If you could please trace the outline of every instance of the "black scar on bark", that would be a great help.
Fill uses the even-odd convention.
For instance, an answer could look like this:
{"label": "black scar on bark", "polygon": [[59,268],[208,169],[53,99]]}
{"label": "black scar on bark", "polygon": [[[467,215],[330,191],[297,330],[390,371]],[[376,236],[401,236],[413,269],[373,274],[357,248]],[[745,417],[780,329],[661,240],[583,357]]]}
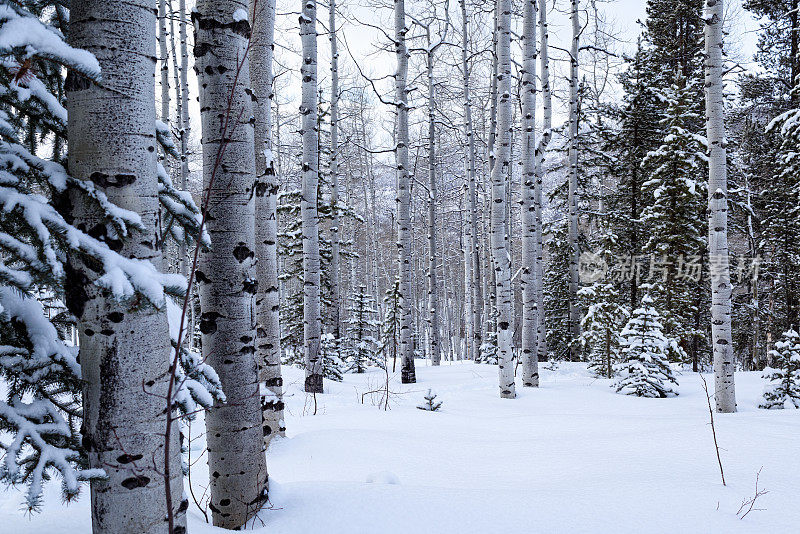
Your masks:
{"label": "black scar on bark", "polygon": [[195,277],[198,283],[206,283],[210,282],[210,279],[205,275],[203,271],[197,270],[195,272]]}
{"label": "black scar on bark", "polygon": [[256,496],[249,504],[249,506],[251,506],[259,504],[268,500],[268,497],[265,492]]}
{"label": "black scar on bark", "polygon": [[128,454],[123,454],[117,458],[117,462],[121,464],[126,464],[134,462],[139,460],[143,458],[143,455],[139,454],[132,455]]}
{"label": "black scar on bark", "polygon": [[83,449],[87,452],[91,452],[97,449],[95,442],[91,436],[89,435],[85,424],[82,424],[80,430],[81,436],[81,444]]}
{"label": "black scar on bark", "polygon": [[250,294],[254,294],[257,292],[258,284],[258,280],[245,280],[243,283],[243,292]]}
{"label": "black scar on bark", "polygon": [[90,175],[90,180],[97,185],[104,188],[113,187],[124,187],[133,184],[137,179],[136,175],[127,173],[119,173],[112,176],[108,174],[100,172],[95,172]]}
{"label": "black scar on bark", "polygon": [[108,318],[111,322],[116,323],[121,323],[124,318],[124,313],[114,311],[116,312],[111,312],[108,314]]}
{"label": "black scar on bark", "polygon": [[249,249],[244,243],[240,242],[233,250],[233,254],[239,263],[242,263],[245,259],[254,257],[254,252]]}
{"label": "black scar on bark", "polygon": [[199,328],[202,334],[211,334],[217,331],[217,327],[216,320],[222,315],[216,312],[206,312],[201,315]]}
{"label": "black scar on bark", "polygon": [[214,30],[223,30],[228,29],[246,38],[250,37],[251,28],[248,20],[241,20],[224,23],[210,17],[205,17],[197,11],[191,13],[191,19],[195,27],[205,31]]}
{"label": "black scar on bark", "polygon": [[91,88],[91,81],[87,78],[70,69],[67,73],[64,88],[66,92],[75,92],[85,90]]}
{"label": "black scar on bark", "polygon": [[179,514],[187,511],[188,509],[189,503],[187,499],[183,499],[180,504],[179,507],[176,512],[177,513]]}
{"label": "black scar on bark", "polygon": [[84,273],[74,268],[70,261],[66,263],[65,270],[65,297],[67,309],[77,318],[82,318],[86,303],[90,299],[86,289],[90,284],[90,282]]}
{"label": "black scar on bark", "polygon": [[149,477],[142,475],[135,475],[122,481],[121,484],[124,487],[131,490],[141,487],[145,487],[149,483],[150,479]]}
{"label": "black scar on bark", "polygon": [[231,502],[230,499],[224,498],[219,501],[220,506],[229,506]]}

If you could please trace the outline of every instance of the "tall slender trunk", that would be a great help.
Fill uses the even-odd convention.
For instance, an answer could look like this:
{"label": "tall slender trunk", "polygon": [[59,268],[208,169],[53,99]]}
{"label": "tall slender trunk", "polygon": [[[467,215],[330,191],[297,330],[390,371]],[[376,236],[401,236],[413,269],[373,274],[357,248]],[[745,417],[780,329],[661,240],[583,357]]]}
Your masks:
{"label": "tall slender trunk", "polygon": [[430,334],[429,344],[432,366],[438,366],[441,362],[441,352],[439,334],[439,306],[438,283],[436,271],[437,264],[436,219],[437,190],[436,185],[436,167],[435,112],[433,59],[434,49],[431,44],[430,25],[426,29],[427,41],[426,68],[428,107],[428,237],[428,318]]}
{"label": "tall slender trunk", "polygon": [[408,53],[406,45],[406,35],[407,31],[404,0],[395,0],[394,24],[395,30],[395,50],[397,61],[397,69],[395,77],[395,102],[396,112],[395,137],[395,152],[397,172],[398,232],[398,274],[400,281],[401,309],[400,334],[401,376],[402,383],[416,383],[412,334],[411,263],[411,246],[410,211],[411,199],[408,151],[409,138],[408,127],[408,92],[407,87],[408,65]]}
{"label": "tall slender trunk", "polygon": [[[166,5],[167,0],[158,0],[158,35],[159,53],[160,73],[161,107],[160,120],[169,126],[170,109],[169,76],[169,68],[168,37],[166,21],[167,20]],[[171,159],[165,155],[163,161],[163,165],[169,174],[171,166]]]}
{"label": "tall slender trunk", "polygon": [[540,67],[540,78],[543,107],[543,122],[541,135],[536,148],[534,198],[535,225],[534,256],[533,291],[535,295],[537,336],[537,361],[547,361],[546,328],[544,309],[543,262],[542,198],[543,166],[546,150],[552,136],[552,98],[550,85],[549,62],[549,32],[547,20],[547,0],[538,0],[540,47],[539,53]]}
{"label": "tall slender trunk", "polygon": [[569,304],[570,342],[570,359],[576,362],[579,358],[579,349],[577,341],[580,335],[580,322],[581,314],[578,300],[579,278],[578,209],[578,58],[580,33],[579,10],[579,0],[571,0],[571,11],[572,39],[570,53],[570,70],[569,87],[570,91],[569,126],[569,174],[568,195],[569,225],[568,240],[570,253],[569,258]]}
{"label": "tall slender trunk", "polygon": [[522,207],[522,265],[521,278],[523,294],[523,312],[521,340],[523,371],[523,387],[538,387],[539,383],[537,343],[537,331],[538,313],[534,283],[536,264],[536,174],[535,170],[536,147],[535,119],[536,105],[536,22],[537,0],[525,0],[523,19],[523,68],[522,89],[523,121],[524,133],[522,158],[523,162]]}
{"label": "tall slender trunk", "polygon": [[497,5],[497,0],[495,0],[495,8],[493,12],[492,56],[492,76],[490,88],[490,127],[488,139],[489,173],[491,173],[496,159],[495,148],[497,133],[497,116],[498,94],[498,85],[499,63],[498,50],[500,15]]}
{"label": "tall slender trunk", "polygon": [[339,283],[340,252],[338,197],[339,193],[338,174],[338,113],[339,91],[338,66],[338,44],[336,30],[336,0],[329,0],[329,37],[331,53],[330,139],[331,207],[332,222],[331,227],[331,257],[329,278],[331,282],[331,304],[330,309],[333,334],[338,346],[340,335],[340,313],[341,299]]}
{"label": "tall slender trunk", "polygon": [[203,335],[203,355],[218,373],[227,397],[227,404],[217,404],[205,414],[211,490],[210,506],[214,525],[232,529],[240,528],[257,512],[267,495],[267,481],[260,401],[259,370],[255,344],[256,330],[255,291],[255,205],[253,191],[255,185],[254,124],[246,119],[253,116],[247,55],[250,26],[247,20],[232,21],[232,13],[249,8],[244,0],[199,0],[192,15],[195,31],[195,64],[200,90],[204,189],[207,193],[207,227],[212,246],[211,250],[202,252],[196,277],[200,284],[200,329]]}
{"label": "tall slender trunk", "polygon": [[301,211],[302,215],[304,322],[305,368],[306,366],[305,391],[309,393],[323,393],[322,360],[319,353],[321,329],[321,291],[318,200],[319,164],[317,94],[317,61],[316,0],[303,0],[300,19],[300,32],[302,44],[302,100],[300,110],[302,121],[301,129],[302,143],[302,191]]}
{"label": "tall slender trunk", "polygon": [[[164,465],[166,418],[165,409],[170,351],[166,312],[132,302],[114,302],[94,284],[98,276],[96,267],[73,262],[68,270],[68,307],[78,320],[84,408],[83,434],[91,467],[104,469],[109,478],[91,482],[92,530],[97,534],[125,532],[168,534],[165,494],[169,492],[174,505],[174,528],[186,527],[177,425],[172,426],[168,464]],[[92,52],[98,59],[103,74],[103,85],[92,85],[70,71],[65,87],[68,110],[69,172],[79,179],[91,179],[113,204],[140,214],[145,231],[121,243],[120,255],[161,266],[161,250],[155,246],[158,211],[155,124],[156,1],[132,3],[118,0],[75,0],[70,4],[69,44]],[[73,212],[76,226],[100,230],[109,243],[118,242],[94,208],[74,199]],[[169,491],[165,486],[165,467],[170,470]]]}
{"label": "tall slender trunk", "polygon": [[491,245],[495,274],[497,317],[497,334],[500,394],[501,398],[515,398],[514,367],[512,347],[513,327],[511,313],[512,305],[510,253],[506,225],[508,214],[506,207],[506,182],[510,165],[510,137],[512,125],[510,28],[511,24],[511,0],[497,0],[496,7],[498,14],[498,43],[497,47],[498,67],[497,141],[495,146],[496,160],[491,174],[492,188],[492,199],[491,216],[492,220]]}
{"label": "tall slender trunk", "polygon": [[723,0],[706,0],[705,55],[706,122],[709,151],[708,215],[709,219],[709,252],[711,271],[711,285],[712,299],[711,310],[713,365],[715,378],[715,399],[717,412],[731,413],[736,411],[734,372],[735,365],[732,345],[731,322],[731,286],[728,259],[727,216],[727,178],[725,128],[724,124],[723,65],[722,53],[723,45]]}
{"label": "tall slender trunk", "polygon": [[285,429],[283,414],[284,410],[280,354],[280,332],[278,283],[276,205],[278,189],[272,142],[273,61],[274,49],[275,0],[250,0],[250,18],[252,22],[251,45],[249,53],[249,75],[253,93],[254,109],[254,143],[256,176],[255,193],[256,272],[258,283],[256,295],[257,322],[256,341],[257,358],[260,367],[259,380],[270,393],[262,397],[263,431],[266,447],[274,435],[284,435]]}
{"label": "tall slender trunk", "polygon": [[465,268],[465,298],[467,323],[468,327],[466,335],[470,349],[468,356],[473,361],[477,359],[482,337],[481,332],[481,313],[480,306],[482,299],[479,269],[480,264],[477,223],[476,155],[470,84],[468,37],[468,22],[466,4],[466,0],[459,0],[462,18],[462,36],[461,59],[465,121],[464,125],[468,151],[467,158],[467,206],[468,214],[466,227]]}
{"label": "tall slender trunk", "polygon": [[[187,36],[186,0],[179,0],[178,16],[179,20],[180,66],[181,110],[179,135],[180,149],[180,185],[183,190],[187,190],[189,173],[188,162],[188,140],[191,127],[189,116],[189,93],[188,78],[189,62]],[[188,273],[188,259],[186,251],[182,252],[180,262],[180,273]],[[192,328],[190,338],[194,337]]]}

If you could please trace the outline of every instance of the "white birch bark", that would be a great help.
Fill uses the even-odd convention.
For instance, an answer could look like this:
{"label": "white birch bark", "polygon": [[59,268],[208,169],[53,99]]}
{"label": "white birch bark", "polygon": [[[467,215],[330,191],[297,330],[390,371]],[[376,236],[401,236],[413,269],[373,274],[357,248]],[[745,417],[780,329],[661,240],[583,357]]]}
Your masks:
{"label": "white birch bark", "polygon": [[[105,469],[109,479],[91,482],[92,531],[97,534],[128,533],[167,534],[164,454],[166,423],[165,410],[170,352],[166,312],[131,302],[110,301],[93,283],[99,274],[90,266],[73,264],[68,271],[67,293],[70,311],[78,318],[81,369],[84,382],[84,440],[91,467]],[[96,56],[102,69],[103,85],[90,84],[71,72],[66,83],[68,118],[69,170],[76,178],[92,180],[113,204],[140,214],[146,230],[121,244],[120,255],[161,266],[161,252],[155,245],[158,212],[155,123],[156,0],[74,0],[70,5],[69,41],[72,46],[88,50]],[[177,425],[173,425],[170,440],[169,472],[176,531],[186,526]],[[105,229],[105,222],[91,207],[76,201],[72,211],[77,228]],[[115,236],[107,234],[107,242],[114,243]]]}
{"label": "white birch bark", "polygon": [[705,27],[705,74],[706,124],[709,147],[709,181],[708,185],[709,249],[712,299],[711,308],[713,365],[715,380],[715,393],[716,411],[723,413],[731,413],[736,411],[734,372],[735,365],[732,344],[731,321],[731,285],[728,258],[727,215],[727,187],[726,146],[724,118],[723,71],[723,0],[706,0]]}
{"label": "white birch bark", "polygon": [[210,477],[211,508],[214,525],[231,529],[240,528],[256,513],[267,497],[267,480],[259,389],[259,370],[255,346],[256,326],[255,293],[255,206],[253,190],[255,185],[254,131],[251,120],[252,111],[246,52],[251,28],[248,21],[232,17],[237,10],[248,11],[246,0],[199,0],[192,15],[195,32],[195,67],[200,88],[204,190],[208,196],[207,228],[212,244],[211,250],[202,252],[197,275],[201,300],[200,329],[203,335],[203,355],[219,374],[227,399],[227,404],[217,404],[206,413],[206,431]]}
{"label": "white birch bark", "polygon": [[[339,191],[338,174],[338,155],[339,151],[338,136],[339,75],[338,70],[338,40],[336,32],[336,0],[329,0],[329,38],[331,54],[330,140],[331,203],[332,207],[331,240],[331,252],[330,273],[329,277],[331,282],[331,304],[330,309],[333,334],[338,346],[340,335],[340,327],[341,323],[340,314],[341,298],[339,281],[340,259],[339,217],[338,202]],[[373,223],[371,232],[376,231]],[[373,254],[377,252],[373,249]]]}
{"label": "white birch bark", "polygon": [[256,341],[257,359],[260,367],[259,380],[265,390],[261,400],[263,419],[263,431],[266,447],[274,436],[285,434],[283,393],[280,354],[280,335],[277,252],[277,227],[276,210],[278,187],[272,150],[272,122],[274,33],[275,19],[275,0],[250,0],[250,17],[252,28],[249,56],[249,73],[253,94],[255,168],[256,172],[255,195],[256,272],[258,283],[256,295],[257,322]]}
{"label": "white birch bark", "polygon": [[535,163],[536,149],[535,115],[536,111],[536,22],[537,0],[525,0],[523,18],[523,72],[522,76],[523,136],[523,148],[522,159],[523,163],[522,204],[522,265],[521,276],[523,299],[523,311],[521,343],[523,368],[522,373],[523,387],[539,387],[537,339],[538,313],[534,280],[536,265],[536,167]]}
{"label": "white birch bark", "polygon": [[435,112],[433,59],[434,49],[431,42],[430,23],[426,28],[427,43],[426,58],[426,68],[428,111],[428,260],[428,312],[427,316],[430,335],[429,342],[429,349],[432,366],[438,366],[441,362],[441,354],[439,328],[439,306],[438,283],[436,269],[438,260],[436,238],[436,207],[437,201],[436,175]]}
{"label": "white birch bark", "polygon": [[[161,110],[160,119],[164,124],[169,125],[170,110],[169,77],[169,68],[168,61],[169,57],[167,44],[168,36],[166,22],[167,17],[166,8],[166,0],[158,0],[158,32],[160,75],[161,103]],[[171,159],[165,155],[162,163],[169,174],[171,165]]]}
{"label": "white birch bark", "polygon": [[410,207],[411,201],[409,165],[408,100],[407,80],[408,72],[408,53],[406,45],[406,34],[408,30],[406,23],[405,0],[395,0],[394,20],[395,40],[394,44],[397,63],[397,70],[395,76],[395,103],[396,113],[395,136],[395,152],[397,172],[398,234],[397,238],[398,256],[398,270],[400,282],[401,309],[400,334],[401,375],[402,383],[416,383],[412,329],[412,318],[411,251]]}
{"label": "white birch bark", "polygon": [[323,393],[322,362],[319,351],[321,331],[321,287],[319,241],[318,191],[319,175],[317,108],[317,61],[316,0],[301,0],[300,32],[302,44],[302,64],[301,68],[302,88],[302,99],[300,108],[302,145],[302,195],[301,206],[303,253],[304,336],[306,376],[305,381],[305,391],[309,393]]}
{"label": "white birch bark", "polygon": [[571,0],[571,15],[572,36],[570,53],[569,104],[569,172],[568,195],[569,221],[568,241],[570,250],[569,265],[569,313],[571,336],[570,352],[572,361],[578,361],[578,347],[577,340],[580,335],[580,322],[581,314],[578,301],[579,279],[578,210],[578,63],[579,44],[580,34],[579,9],[579,0]]}
{"label": "white birch bark", "polygon": [[498,66],[497,83],[498,87],[497,126],[495,153],[495,163],[491,173],[492,189],[492,199],[491,216],[492,221],[491,244],[495,274],[497,318],[497,332],[500,398],[515,398],[514,367],[512,347],[513,333],[510,253],[506,225],[507,214],[506,182],[510,165],[510,137],[512,125],[510,24],[511,20],[511,0],[498,0],[496,6],[498,13],[498,37],[497,50]]}
{"label": "white birch bark", "polygon": [[482,298],[479,274],[479,253],[477,223],[476,156],[470,85],[470,75],[468,62],[469,50],[467,9],[465,0],[459,0],[461,10],[462,22],[461,64],[463,84],[464,111],[465,119],[464,126],[467,143],[467,212],[465,259],[465,299],[466,335],[468,350],[468,358],[474,361],[478,356],[481,343],[481,314],[480,305]]}
{"label": "white birch bark", "polygon": [[543,166],[546,150],[552,136],[552,95],[550,85],[549,60],[549,31],[547,19],[547,0],[538,0],[538,22],[540,41],[539,50],[540,72],[540,84],[542,95],[542,131],[536,148],[534,197],[535,227],[534,256],[535,262],[532,282],[537,312],[537,361],[545,361],[547,357],[546,328],[544,309],[543,269],[542,196]]}

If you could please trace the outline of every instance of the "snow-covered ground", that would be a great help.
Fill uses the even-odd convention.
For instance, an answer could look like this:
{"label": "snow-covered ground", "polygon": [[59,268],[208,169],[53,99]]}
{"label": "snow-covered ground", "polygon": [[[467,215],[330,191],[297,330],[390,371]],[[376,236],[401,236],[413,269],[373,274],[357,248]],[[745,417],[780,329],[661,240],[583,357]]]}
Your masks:
{"label": "snow-covered ground", "polygon": [[[497,398],[497,367],[467,363],[427,367],[419,361],[417,385],[401,386],[396,376],[390,386],[397,394],[385,412],[360,395],[380,385],[380,372],[347,376],[342,384],[326,382],[327,394],[317,396],[317,414],[313,416],[313,401],[302,392],[302,371],[285,368],[288,438],[274,441],[268,454],[272,508],[263,510],[253,526],[258,533],[287,534],[318,532],[326,534],[421,533],[631,532],[776,533],[798,532],[800,522],[800,410],[769,411],[757,409],[763,383],[758,373],[736,373],[739,413],[715,416],[727,486],[722,487],[700,377],[691,373],[681,374],[678,398],[646,399],[616,395],[606,380],[593,379],[581,364],[563,364],[555,371],[542,370],[542,388],[535,390],[519,388],[515,401]],[[13,490],[0,494],[1,532],[59,534],[90,532],[88,493],[67,508],[60,506],[58,486],[48,487],[44,511],[29,518],[20,512],[21,495]],[[757,500],[756,509],[741,521],[736,514],[743,499],[752,497],[759,468],[759,487],[769,491]],[[427,412],[415,408],[430,387],[444,403],[440,412]],[[195,507],[190,512],[190,534],[224,533],[207,525]],[[199,496],[208,477],[202,460],[193,467],[192,485]],[[200,441],[195,441],[195,455],[203,450]],[[195,435],[203,425],[195,422]]]}

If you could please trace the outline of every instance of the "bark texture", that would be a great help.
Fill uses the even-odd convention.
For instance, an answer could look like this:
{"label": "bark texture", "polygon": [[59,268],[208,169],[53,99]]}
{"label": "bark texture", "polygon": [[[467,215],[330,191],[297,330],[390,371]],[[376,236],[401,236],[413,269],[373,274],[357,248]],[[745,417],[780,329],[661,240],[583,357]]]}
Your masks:
{"label": "bark texture", "polygon": [[537,324],[539,318],[534,280],[537,260],[536,253],[537,222],[536,213],[536,133],[535,129],[536,97],[536,20],[537,0],[525,0],[523,16],[523,64],[522,87],[523,125],[523,146],[522,159],[523,163],[522,198],[522,266],[521,272],[523,313],[521,339],[522,345],[522,371],[523,387],[539,387]]}
{"label": "bark texture", "polygon": [[323,362],[320,356],[321,319],[319,227],[318,202],[319,166],[319,141],[317,117],[317,61],[316,0],[301,0],[302,7],[300,18],[300,32],[302,44],[302,64],[301,68],[302,88],[302,99],[300,109],[302,121],[301,129],[302,143],[302,198],[301,203],[303,258],[304,332],[305,358],[305,391],[309,393],[323,393]]}
{"label": "bark texture", "polygon": [[569,261],[569,319],[571,334],[570,353],[572,362],[579,359],[577,340],[581,331],[580,325],[581,313],[578,300],[579,280],[578,209],[578,61],[580,35],[579,6],[579,0],[571,0],[571,16],[572,36],[570,53],[569,104],[569,175],[568,194],[569,226],[568,239],[570,252]]}
{"label": "bark texture", "polygon": [[465,227],[465,292],[467,357],[473,361],[478,358],[481,341],[481,311],[482,295],[479,271],[480,260],[479,256],[477,216],[476,158],[475,140],[470,86],[468,24],[466,0],[459,0],[462,20],[461,66],[463,82],[464,114],[465,119],[464,127],[467,144],[467,223]]}
{"label": "bark texture", "polygon": [[733,352],[731,326],[731,285],[728,259],[727,214],[727,162],[724,119],[723,70],[723,0],[706,0],[705,55],[706,126],[709,148],[709,181],[708,185],[709,253],[711,269],[711,287],[712,297],[711,310],[713,365],[715,380],[715,393],[716,411],[723,413],[736,412],[734,373],[735,365]]}
{"label": "bark texture", "polygon": [[249,64],[249,72],[253,95],[254,140],[256,180],[255,191],[256,272],[258,283],[256,295],[257,320],[256,343],[257,357],[260,370],[259,378],[263,388],[261,403],[263,418],[263,431],[266,447],[274,435],[285,435],[284,410],[280,354],[279,294],[277,254],[277,226],[276,213],[278,186],[272,150],[271,134],[272,124],[271,106],[273,98],[273,69],[275,10],[275,0],[250,0],[250,19],[252,23]]}
{"label": "bark texture", "polygon": [[[158,33],[160,73],[161,107],[160,120],[165,124],[169,125],[170,108],[168,50],[168,42],[169,36],[167,30],[167,19],[166,0],[158,0]],[[171,165],[171,159],[165,156],[162,161],[165,168],[169,173]]]}
{"label": "bark texture", "polygon": [[538,23],[540,39],[539,53],[540,69],[540,80],[542,96],[542,115],[543,119],[542,130],[536,149],[534,195],[535,229],[534,254],[535,260],[532,284],[535,297],[537,312],[537,349],[538,361],[547,361],[546,328],[544,306],[543,265],[542,196],[543,166],[546,150],[552,136],[552,96],[550,83],[549,62],[549,30],[547,20],[547,0],[538,0]]}
{"label": "bark texture", "polygon": [[[329,36],[331,59],[330,135],[330,178],[332,215],[331,230],[331,253],[330,272],[331,294],[330,319],[332,327],[332,332],[338,348],[341,335],[341,320],[340,316],[341,300],[339,280],[340,262],[339,212],[338,208],[339,190],[339,178],[338,155],[339,151],[338,138],[338,122],[339,118],[338,109],[339,100],[338,45],[338,39],[336,33],[336,0],[329,0]],[[373,216],[371,230],[375,233],[375,221]],[[376,288],[375,295],[380,295]],[[362,121],[365,120],[362,113]],[[372,252],[376,253],[377,248]]]}
{"label": "bark texture", "polygon": [[397,70],[395,76],[395,104],[396,112],[395,135],[395,151],[397,174],[398,234],[397,238],[398,256],[398,274],[400,281],[401,311],[400,330],[401,383],[416,383],[412,329],[412,293],[410,256],[411,249],[410,208],[411,202],[409,164],[408,92],[407,88],[408,62],[409,56],[406,45],[406,34],[408,30],[406,23],[405,4],[404,0],[395,0],[394,20],[395,38],[394,44],[397,61]]}
{"label": "bark texture", "polygon": [[[92,467],[105,469],[109,479],[91,483],[92,525],[93,533],[160,534],[168,532],[165,503],[164,452],[166,419],[164,411],[170,351],[166,312],[133,302],[113,302],[92,284],[100,274],[88,265],[71,264],[68,279],[68,306],[78,319],[81,370],[84,381],[84,441]],[[74,177],[92,180],[113,204],[140,214],[146,230],[121,244],[113,235],[104,236],[110,245],[119,245],[123,256],[161,264],[161,252],[155,245],[158,214],[155,123],[155,80],[156,0],[121,1],[115,0],[72,1],[69,34],[70,45],[93,52],[102,66],[103,86],[90,84],[71,73],[67,80],[69,168]],[[175,532],[185,532],[185,503],[181,502],[183,491],[177,425],[171,433],[170,490],[175,509]],[[89,207],[76,201],[72,212],[78,229],[106,232],[104,220]]]}
{"label": "bark texture", "polygon": [[436,235],[436,206],[437,202],[436,169],[436,143],[434,81],[434,48],[431,42],[430,25],[426,29],[427,40],[426,63],[427,94],[428,102],[428,247],[428,303],[429,341],[431,364],[437,367],[441,362],[441,354],[439,324],[439,291],[437,273],[437,263],[438,259]]}
{"label": "bark texture", "polygon": [[510,30],[512,5],[510,0],[497,0],[498,20],[497,58],[498,64],[497,84],[498,88],[497,127],[495,151],[496,159],[491,174],[492,190],[491,227],[491,247],[495,273],[498,357],[500,394],[501,398],[515,398],[514,369],[514,359],[512,350],[513,330],[510,252],[506,224],[508,217],[506,191],[506,181],[511,163],[510,159],[512,119]]}
{"label": "bark texture", "polygon": [[248,5],[242,0],[199,0],[192,16],[195,32],[195,66],[200,87],[204,189],[208,196],[207,228],[212,244],[211,250],[202,252],[197,274],[201,300],[200,329],[203,335],[203,355],[219,374],[227,399],[226,405],[218,403],[205,415],[211,490],[210,506],[214,525],[231,529],[240,528],[256,513],[267,498],[267,480],[259,389],[259,370],[256,352],[255,204],[254,199],[255,174],[254,139],[247,56],[250,27],[248,20],[237,20],[232,16],[238,9],[247,12]]}

